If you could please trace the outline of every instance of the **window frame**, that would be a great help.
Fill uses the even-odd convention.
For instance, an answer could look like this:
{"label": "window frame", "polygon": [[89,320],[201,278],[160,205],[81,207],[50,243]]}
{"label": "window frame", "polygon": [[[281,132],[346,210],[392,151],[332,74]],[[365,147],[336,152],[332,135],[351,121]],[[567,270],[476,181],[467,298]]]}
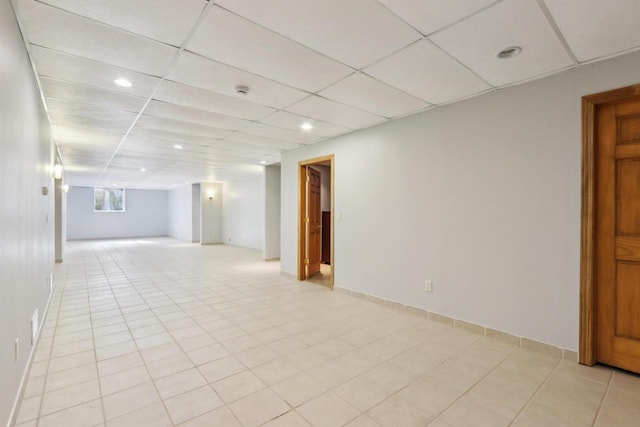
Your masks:
{"label": "window frame", "polygon": [[[126,193],[125,188],[101,187],[93,187],[94,192],[93,197],[93,209],[94,213],[126,213]],[[122,210],[104,209],[100,210],[96,209],[96,195],[99,190],[106,192],[116,190],[122,191]]]}

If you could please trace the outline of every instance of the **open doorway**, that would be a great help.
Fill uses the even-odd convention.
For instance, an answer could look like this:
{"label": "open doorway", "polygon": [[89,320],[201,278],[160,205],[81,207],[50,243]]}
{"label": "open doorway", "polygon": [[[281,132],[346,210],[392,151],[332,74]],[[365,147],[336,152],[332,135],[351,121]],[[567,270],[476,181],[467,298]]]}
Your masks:
{"label": "open doorway", "polygon": [[298,280],[305,280],[326,286],[333,289],[335,264],[334,253],[334,229],[333,225],[334,203],[334,155],[330,155],[299,162],[299,186],[298,247]]}

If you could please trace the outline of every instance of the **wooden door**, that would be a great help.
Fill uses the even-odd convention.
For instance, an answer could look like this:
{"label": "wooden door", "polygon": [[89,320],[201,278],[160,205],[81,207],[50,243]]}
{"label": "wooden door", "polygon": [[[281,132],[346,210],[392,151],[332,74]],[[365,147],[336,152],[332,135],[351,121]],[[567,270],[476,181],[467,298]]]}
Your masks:
{"label": "wooden door", "polygon": [[306,213],[307,235],[306,276],[308,278],[320,271],[321,255],[321,232],[322,228],[321,223],[321,173],[310,167],[306,167],[307,181],[307,193]]}
{"label": "wooden door", "polygon": [[635,100],[600,106],[596,113],[596,207],[595,240],[596,340],[596,361],[640,373],[640,97]]}

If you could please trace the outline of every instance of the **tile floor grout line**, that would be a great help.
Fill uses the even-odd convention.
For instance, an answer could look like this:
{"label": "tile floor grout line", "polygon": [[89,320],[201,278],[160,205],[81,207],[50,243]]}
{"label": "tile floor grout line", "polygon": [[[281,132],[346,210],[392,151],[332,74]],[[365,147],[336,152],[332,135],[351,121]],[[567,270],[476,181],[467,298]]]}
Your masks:
{"label": "tile floor grout line", "polygon": [[534,392],[530,397],[525,404],[518,412],[509,425],[512,426],[516,422],[517,422],[522,415],[525,411],[530,405],[533,400],[537,397],[542,389],[549,381],[557,370],[558,370],[563,359],[561,357],[554,367],[550,372],[542,383],[538,386]]}
{"label": "tile floor grout line", "polygon": [[595,426],[597,423],[600,417],[601,413],[612,386],[613,380],[614,377],[616,372],[612,371],[608,381],[607,383],[607,387],[600,401],[598,408],[591,426]]}

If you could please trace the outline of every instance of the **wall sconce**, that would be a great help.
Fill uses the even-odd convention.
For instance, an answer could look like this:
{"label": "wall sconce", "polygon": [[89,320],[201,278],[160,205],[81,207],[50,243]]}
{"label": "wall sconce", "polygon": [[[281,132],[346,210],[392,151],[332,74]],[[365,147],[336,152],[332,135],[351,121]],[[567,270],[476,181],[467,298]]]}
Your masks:
{"label": "wall sconce", "polygon": [[214,192],[216,191],[210,190],[206,193],[207,195],[209,200],[213,200],[213,197],[214,199],[216,193]]}
{"label": "wall sconce", "polygon": [[68,193],[69,189],[69,185],[65,184],[64,186],[63,184],[63,191],[64,193]]}
{"label": "wall sconce", "polygon": [[57,179],[61,179],[63,170],[61,165],[60,164],[56,164],[54,167],[54,178]]}

